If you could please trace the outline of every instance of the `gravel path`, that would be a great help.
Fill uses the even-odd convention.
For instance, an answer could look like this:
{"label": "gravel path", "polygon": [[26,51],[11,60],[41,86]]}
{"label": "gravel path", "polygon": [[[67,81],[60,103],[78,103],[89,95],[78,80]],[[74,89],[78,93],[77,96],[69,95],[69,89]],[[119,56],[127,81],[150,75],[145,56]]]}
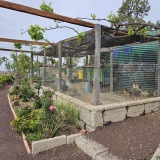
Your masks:
{"label": "gravel path", "polygon": [[147,115],[134,118],[131,118],[121,122],[110,124],[112,125],[97,128],[94,132],[90,133],[87,134],[87,137],[93,140],[98,142],[108,148],[110,152],[114,155],[119,157],[124,160],[150,160],[150,159],[156,150],[160,143],[160,112],[155,112],[157,113],[152,113]]}
{"label": "gravel path", "polygon": [[75,144],[65,145],[62,146],[51,150],[40,153],[33,158],[32,156],[27,154],[25,147],[23,143],[22,137],[17,135],[15,131],[13,131],[10,127],[10,123],[13,119],[13,116],[11,111],[9,105],[7,97],[7,90],[8,90],[10,86],[6,86],[2,89],[0,89],[0,160],[34,160],[32,159],[39,160],[91,160],[91,158],[89,157],[78,148]]}
{"label": "gravel path", "polygon": [[10,123],[13,119],[13,116],[10,109],[7,97],[7,91],[9,87],[10,86],[6,86],[2,89],[0,89],[0,157],[1,155],[0,159],[3,160],[32,160],[33,158],[27,154],[26,150],[23,143],[22,137],[19,137],[10,127]]}

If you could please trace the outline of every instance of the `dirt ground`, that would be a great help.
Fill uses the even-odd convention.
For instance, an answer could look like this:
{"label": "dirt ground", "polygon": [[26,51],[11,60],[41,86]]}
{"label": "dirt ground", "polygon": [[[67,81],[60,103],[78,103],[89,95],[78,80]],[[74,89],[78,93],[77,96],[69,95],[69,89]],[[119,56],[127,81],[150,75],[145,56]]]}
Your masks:
{"label": "dirt ground", "polygon": [[13,119],[13,116],[10,109],[7,97],[7,93],[6,93],[9,86],[6,86],[2,89],[0,89],[0,159],[3,160],[32,160],[32,156],[28,155],[24,146],[22,139],[22,137],[18,136],[10,127],[10,123]]}
{"label": "dirt ground", "polygon": [[64,145],[51,150],[46,152],[42,152],[35,156],[34,159],[37,160],[92,160],[92,158],[91,158],[78,148],[77,148],[76,144],[71,144],[67,145]]}
{"label": "dirt ground", "polygon": [[7,90],[8,90],[10,86],[6,86],[2,89],[0,89],[0,160],[47,160],[91,160],[91,158],[89,157],[80,150],[75,144],[65,145],[62,146],[55,149],[54,149],[40,153],[33,158],[32,156],[27,154],[25,147],[23,143],[22,137],[16,134],[17,133],[10,128],[10,123],[13,119],[13,116],[10,109],[7,97]]}
{"label": "dirt ground", "polygon": [[[133,96],[126,96],[124,93],[119,91],[120,92],[114,92],[110,93],[109,90],[110,89],[101,88],[100,99],[100,103],[103,104],[108,104],[120,102],[129,101],[134,101],[135,99],[135,97]],[[84,83],[82,82],[78,82],[80,83],[74,83],[73,86],[77,89],[77,93],[75,94],[76,93],[72,94],[71,92],[70,96],[88,103],[91,103],[92,101],[93,94],[92,89],[91,89],[89,93],[85,93],[84,90]],[[139,97],[139,99],[144,99],[149,97]],[[66,94],[69,94],[67,91]]]}
{"label": "dirt ground", "polygon": [[94,132],[88,133],[87,135],[90,139],[94,140],[107,147],[112,154],[119,157],[124,160],[150,160],[155,151],[159,145],[160,143],[160,112],[156,112],[158,113],[152,113],[144,116],[140,116],[135,118],[130,118],[121,122],[111,124],[111,125],[106,126],[97,128]]}

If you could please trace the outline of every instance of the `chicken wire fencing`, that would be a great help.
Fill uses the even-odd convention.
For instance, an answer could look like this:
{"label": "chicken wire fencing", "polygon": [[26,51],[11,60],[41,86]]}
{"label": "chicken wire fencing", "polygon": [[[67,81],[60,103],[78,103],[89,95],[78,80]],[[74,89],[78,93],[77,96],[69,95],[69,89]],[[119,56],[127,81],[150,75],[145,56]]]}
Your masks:
{"label": "chicken wire fencing", "polygon": [[[113,91],[124,91],[124,89],[131,90],[134,82],[135,82],[140,86],[142,90],[148,91],[151,96],[157,90],[158,86],[158,41],[152,41],[154,42],[140,43],[132,44],[114,47],[113,48]],[[62,66],[62,92],[71,95],[87,93],[92,93],[93,89],[94,65],[94,55],[88,57],[88,65],[84,64],[81,66],[78,65],[70,67],[71,66]],[[99,74],[100,84],[100,93],[110,92],[110,52],[106,52],[101,54],[100,61],[101,65]],[[54,88],[57,88],[57,80],[58,68],[46,68],[46,81],[48,81],[50,86],[54,86]]]}

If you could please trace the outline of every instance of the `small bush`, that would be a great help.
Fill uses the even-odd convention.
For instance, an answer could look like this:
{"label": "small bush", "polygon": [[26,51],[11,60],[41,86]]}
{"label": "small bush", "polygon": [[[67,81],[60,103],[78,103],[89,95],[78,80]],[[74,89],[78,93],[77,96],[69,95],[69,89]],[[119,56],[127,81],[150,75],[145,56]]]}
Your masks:
{"label": "small bush", "polygon": [[19,106],[20,105],[18,100],[16,100],[12,103],[16,106]]}
{"label": "small bush", "polygon": [[1,83],[0,84],[0,89],[3,88],[4,85]]}
{"label": "small bush", "polygon": [[9,92],[8,90],[9,95],[18,95],[19,93],[19,86],[15,85],[14,85],[10,87]]}

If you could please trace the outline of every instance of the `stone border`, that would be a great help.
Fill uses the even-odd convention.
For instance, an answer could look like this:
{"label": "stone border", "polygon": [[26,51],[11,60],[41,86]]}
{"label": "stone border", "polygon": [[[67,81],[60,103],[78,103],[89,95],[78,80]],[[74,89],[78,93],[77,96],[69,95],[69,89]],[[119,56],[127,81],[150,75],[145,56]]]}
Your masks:
{"label": "stone border", "polygon": [[[31,150],[30,148],[27,141],[24,133],[22,131],[22,136],[24,144],[28,154],[31,154],[31,152],[33,156],[43,151],[44,151],[55,148],[64,144],[69,144],[74,142],[76,138],[82,135],[82,133],[79,133],[66,136],[66,135],[54,137],[55,138],[50,138],[37,141],[32,142],[32,146]],[[9,95],[7,95],[9,103],[10,108],[14,117],[15,118],[16,118],[16,114],[13,108],[10,100]]]}
{"label": "stone border", "polygon": [[77,134],[70,135],[68,136],[64,135],[55,137],[53,138],[45,139],[37,141],[32,142],[32,155],[34,156],[39,153],[43,151],[44,151],[55,148],[62,145],[67,144],[73,143],[77,137],[81,136],[81,133],[79,133]]}
{"label": "stone border", "polygon": [[85,129],[88,131],[92,131],[96,129],[97,127],[109,124],[109,123],[122,121],[130,117],[135,117],[153,112],[160,110],[160,97],[144,99],[142,100],[131,101],[115,103],[112,104],[100,105],[95,106],[77,99],[67,95],[59,92],[55,92],[55,97],[57,101],[61,101],[65,103],[68,102],[73,103],[75,108],[79,111],[80,111],[79,122],[80,127]]}

